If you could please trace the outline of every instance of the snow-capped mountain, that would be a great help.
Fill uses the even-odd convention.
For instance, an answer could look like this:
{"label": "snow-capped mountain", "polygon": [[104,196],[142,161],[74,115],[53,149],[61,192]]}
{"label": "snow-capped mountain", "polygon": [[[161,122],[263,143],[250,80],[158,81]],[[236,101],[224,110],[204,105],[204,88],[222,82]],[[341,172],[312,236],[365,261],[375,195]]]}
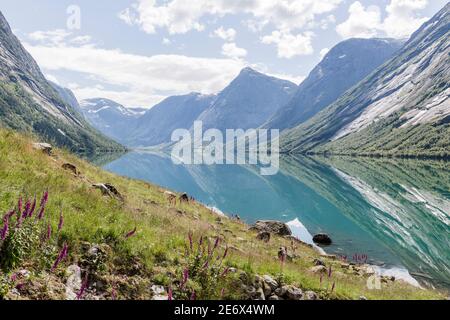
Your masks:
{"label": "snow-capped mountain", "polygon": [[404,42],[392,39],[349,39],[338,44],[329,51],[318,65],[314,68],[305,81],[301,83],[297,91],[291,101],[277,111],[264,126],[268,128],[276,128],[282,130],[293,127],[307,120],[322,110],[337,99],[346,91],[367,76],[382,64],[391,58],[400,49]]}

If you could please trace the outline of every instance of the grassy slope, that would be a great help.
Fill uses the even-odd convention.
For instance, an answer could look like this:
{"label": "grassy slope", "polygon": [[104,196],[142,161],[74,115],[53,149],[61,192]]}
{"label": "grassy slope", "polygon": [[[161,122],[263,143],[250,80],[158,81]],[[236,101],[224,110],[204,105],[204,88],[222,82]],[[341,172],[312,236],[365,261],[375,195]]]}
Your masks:
{"label": "grassy slope", "polygon": [[[269,274],[276,275],[280,273],[280,264],[277,258],[278,248],[282,245],[290,246],[290,242],[282,238],[274,238],[267,244],[255,240],[255,233],[247,231],[248,227],[242,223],[218,217],[199,203],[179,204],[173,209],[164,195],[164,190],[151,184],[116,176],[58,149],[54,157],[49,157],[30,148],[32,139],[0,128],[0,211],[5,212],[13,207],[20,195],[33,195],[49,188],[50,198],[47,211],[53,224],[57,224],[61,204],[65,217],[65,225],[61,238],[69,242],[71,262],[78,262],[81,255],[81,242],[86,241],[92,243],[106,243],[112,247],[114,259],[109,263],[105,277],[107,283],[116,282],[125,277],[130,285],[119,288],[118,298],[150,298],[149,283],[159,283],[167,286],[173,278],[178,278],[183,269],[186,236],[192,230],[196,238],[201,235],[214,236],[221,235],[232,249],[226,263],[241,270],[246,270],[247,274]],[[319,256],[314,250],[304,244],[297,249],[299,258],[285,264],[283,272],[285,281],[320,293],[324,298],[357,299],[361,294],[370,299],[441,299],[442,295],[433,291],[419,290],[401,282],[392,282],[383,285],[383,290],[366,290],[366,278],[347,273],[340,262],[327,258],[321,258],[329,265],[333,265],[337,291],[330,295],[320,288],[319,277],[307,271],[313,266],[313,260]],[[125,197],[124,204],[101,195],[89,186],[95,182],[108,182],[114,184]],[[239,289],[233,288],[231,280],[224,284],[227,298],[242,298]],[[75,164],[82,173],[80,178],[60,168],[65,161]],[[137,236],[126,240],[122,236],[137,226]],[[45,272],[37,272],[33,276],[36,282],[45,278]],[[64,273],[54,276],[54,281],[64,283],[66,279]],[[141,265],[139,273],[128,272],[135,263]],[[33,270],[34,266],[26,263],[21,267]],[[218,298],[215,294],[204,298]],[[48,298],[56,298],[51,295],[43,295]]]}

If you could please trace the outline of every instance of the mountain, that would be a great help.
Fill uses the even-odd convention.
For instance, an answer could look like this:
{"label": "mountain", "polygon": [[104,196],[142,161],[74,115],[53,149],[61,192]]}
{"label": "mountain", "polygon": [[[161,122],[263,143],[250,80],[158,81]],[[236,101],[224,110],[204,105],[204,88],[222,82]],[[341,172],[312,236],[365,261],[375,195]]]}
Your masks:
{"label": "mountain", "polygon": [[61,99],[67,104],[71,106],[75,111],[79,113],[79,115],[83,115],[83,113],[78,101],[73,93],[70,89],[62,87],[59,85],[51,81],[48,81],[49,83],[58,94]]}
{"label": "mountain", "polygon": [[312,71],[307,78],[300,85],[292,100],[276,112],[264,126],[268,128],[276,128],[282,130],[294,127],[310,118],[332,103],[346,91],[366,77],[378,67],[392,57],[396,51],[400,49],[404,42],[392,39],[350,39],[340,43],[330,50],[324,58]]}
{"label": "mountain", "polygon": [[88,122],[105,135],[122,143],[125,141],[127,136],[135,125],[137,119],[144,114],[145,110],[143,109],[135,109],[127,108],[118,103],[108,99],[102,98],[95,98],[91,99],[88,99],[81,101],[81,109],[84,116]]}
{"label": "mountain", "polygon": [[348,154],[364,154],[450,157],[450,105],[449,101],[450,89],[450,68],[449,59],[450,37],[450,4],[447,4],[444,8],[412,35],[406,44],[390,61],[379,68],[356,86],[349,90],[334,103],[305,123],[285,133],[281,138],[282,151],[299,153],[312,152],[326,152]]}
{"label": "mountain", "polygon": [[216,95],[204,95],[197,93],[192,93],[187,95],[173,96],[166,99],[149,110],[138,120],[135,127],[127,138],[127,144],[134,146],[152,146],[164,143],[170,142],[172,132],[176,129],[190,129],[194,122],[199,116],[203,112],[209,108],[215,99]]}
{"label": "mountain", "polygon": [[203,125],[204,129],[214,128],[224,131],[227,129],[241,129],[258,128],[268,120],[274,113],[288,102],[292,97],[297,87],[294,83],[265,75],[255,71],[250,68],[245,68],[240,73],[223,91],[219,93],[213,105],[200,115],[199,120],[203,121]]}
{"label": "mountain", "polygon": [[12,32],[10,26],[0,11],[0,125],[16,130],[34,133],[47,142],[53,143],[78,152],[91,152],[98,150],[124,149],[119,144],[103,136],[90,126],[69,104],[65,103],[44,77],[35,61]]}

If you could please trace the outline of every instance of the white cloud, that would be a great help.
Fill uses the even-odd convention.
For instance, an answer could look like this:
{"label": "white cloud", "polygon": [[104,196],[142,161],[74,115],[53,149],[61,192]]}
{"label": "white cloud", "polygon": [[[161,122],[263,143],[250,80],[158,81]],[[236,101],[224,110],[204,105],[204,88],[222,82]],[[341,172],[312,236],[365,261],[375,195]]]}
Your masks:
{"label": "white cloud", "polygon": [[60,83],[57,78],[53,75],[49,74],[46,74],[44,75],[46,79],[58,85],[60,85]]}
{"label": "white cloud", "polygon": [[[182,94],[194,91],[206,93],[215,93],[224,88],[239,72],[245,66],[243,61],[235,59],[220,59],[189,57],[181,55],[164,55],[144,56],[124,53],[119,50],[111,50],[101,49],[94,46],[74,46],[70,44],[56,46],[36,45],[24,43],[25,47],[33,56],[47,74],[53,71],[62,70],[85,74],[103,84],[108,89],[80,87],[73,91],[80,97],[85,98],[99,96],[114,99],[125,105],[139,106],[140,105],[147,106],[160,97],[175,94]],[[119,90],[115,88],[124,88]]]}
{"label": "white cloud", "polygon": [[163,38],[162,43],[165,45],[170,45],[172,43],[170,39],[166,38]]}
{"label": "white cloud", "polygon": [[234,41],[236,34],[236,30],[232,28],[226,29],[222,26],[221,27],[215,30],[212,35],[213,37],[217,37],[229,42]]}
{"label": "white cloud", "polygon": [[44,31],[36,31],[28,34],[28,38],[29,38],[34,41],[43,42],[53,45],[59,45],[65,42],[66,38],[68,38],[71,34],[70,32],[64,29],[56,29],[58,30]]}
{"label": "white cloud", "polygon": [[386,8],[388,15],[383,24],[383,29],[388,36],[396,38],[404,38],[409,36],[428,20],[428,17],[417,18],[416,11],[424,9],[428,4],[428,0],[392,0],[390,4]]}
{"label": "white cloud", "polygon": [[330,50],[329,48],[323,48],[320,52],[320,57],[322,60],[325,56]]}
{"label": "white cloud", "polygon": [[[237,14],[241,13],[253,15],[253,22],[271,23],[278,29],[287,30],[298,29],[315,20],[316,16],[333,11],[343,0],[265,0],[261,1],[251,0],[198,0],[194,1],[186,0],[169,0],[162,3],[158,4],[156,0],[138,0],[135,4],[120,13],[119,17],[127,23],[140,26],[142,30],[148,33],[155,33],[158,28],[165,28],[171,33],[184,33],[194,30],[200,31],[204,29],[204,23],[202,19],[209,16],[223,16],[227,14]],[[254,27],[259,24],[253,23]]]}
{"label": "white cloud", "polygon": [[358,1],[357,1],[350,5],[348,12],[349,12],[349,16],[347,20],[341,24],[338,25],[336,30],[341,37],[346,38],[351,38],[355,37],[362,38],[370,38],[375,36],[379,33],[381,22],[381,12],[379,6],[370,6],[366,8]]}
{"label": "white cloud", "polygon": [[299,55],[309,55],[314,53],[314,50],[312,46],[312,37],[315,35],[311,32],[306,32],[295,35],[285,31],[274,31],[269,35],[262,37],[261,42],[265,44],[275,44],[277,47],[278,57],[283,58],[289,59]]}
{"label": "white cloud", "polygon": [[424,9],[428,4],[428,0],[391,0],[386,7],[387,16],[384,20],[382,19],[381,10],[378,6],[372,6],[364,7],[358,0],[351,4],[348,11],[349,15],[348,19],[337,26],[336,30],[341,37],[346,38],[358,37],[367,38],[378,36],[386,36],[396,38],[404,38],[408,37],[425,22],[429,18],[423,17],[418,17],[417,11]]}
{"label": "white cloud", "polygon": [[237,59],[245,57],[247,55],[247,51],[245,49],[237,47],[238,46],[234,43],[225,43],[222,47],[222,54],[227,57]]}

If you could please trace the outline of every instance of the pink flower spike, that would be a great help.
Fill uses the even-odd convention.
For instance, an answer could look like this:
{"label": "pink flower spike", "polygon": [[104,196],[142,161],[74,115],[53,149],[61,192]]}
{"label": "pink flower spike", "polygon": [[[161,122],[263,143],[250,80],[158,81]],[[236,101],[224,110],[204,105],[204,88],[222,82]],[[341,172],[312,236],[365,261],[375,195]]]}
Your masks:
{"label": "pink flower spike", "polygon": [[36,196],[34,196],[34,199],[30,209],[29,210],[28,217],[32,217],[34,213],[36,206]]}
{"label": "pink flower spike", "polygon": [[195,301],[196,299],[196,295],[195,291],[192,291],[192,293],[190,299],[191,301]]}
{"label": "pink flower spike", "polygon": [[135,227],[132,231],[128,232],[125,236],[126,239],[133,237],[136,233],[137,231],[137,227]]}
{"label": "pink flower spike", "polygon": [[168,292],[168,300],[171,301],[173,300],[173,292],[171,287],[169,287]]}
{"label": "pink flower spike", "polygon": [[46,238],[45,240],[48,241],[50,240],[52,232],[52,228],[50,222],[47,227]]}

